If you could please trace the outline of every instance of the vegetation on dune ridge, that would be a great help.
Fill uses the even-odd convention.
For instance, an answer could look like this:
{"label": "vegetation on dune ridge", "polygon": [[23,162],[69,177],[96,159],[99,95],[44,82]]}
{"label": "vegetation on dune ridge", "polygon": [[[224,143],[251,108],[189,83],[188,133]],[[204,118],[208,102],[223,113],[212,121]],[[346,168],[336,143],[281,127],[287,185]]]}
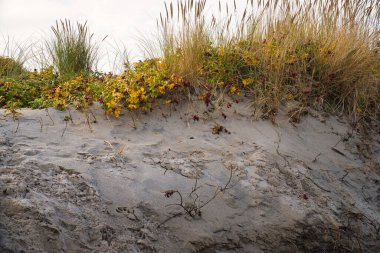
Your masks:
{"label": "vegetation on dune ridge", "polygon": [[[92,42],[85,23],[72,26],[69,21],[62,21],[52,28],[53,36],[48,42],[46,51],[53,65],[39,71],[21,73],[15,77],[0,73],[0,107],[12,110],[22,107],[41,108],[51,106],[63,110],[72,104],[79,109],[87,109],[92,102],[99,101],[107,114],[118,117],[123,110],[150,109],[158,98],[163,98],[168,103],[176,103],[175,95],[189,92],[205,102],[207,106],[217,107],[224,103],[224,96],[245,96],[249,98],[253,106],[264,115],[273,116],[284,101],[295,100],[300,104],[300,108],[309,107],[325,111],[343,113],[351,117],[352,121],[369,120],[379,121],[380,114],[380,8],[375,1],[323,1],[288,1],[282,0],[248,1],[242,13],[238,12],[235,0],[231,5],[219,4],[217,12],[210,14],[205,11],[206,1],[180,0],[175,4],[167,4],[157,23],[159,35],[158,52],[150,51],[151,58],[130,65],[126,64],[124,73],[117,75],[96,72],[97,46]],[[155,48],[152,42],[144,48]],[[5,67],[0,60],[0,70]]]}

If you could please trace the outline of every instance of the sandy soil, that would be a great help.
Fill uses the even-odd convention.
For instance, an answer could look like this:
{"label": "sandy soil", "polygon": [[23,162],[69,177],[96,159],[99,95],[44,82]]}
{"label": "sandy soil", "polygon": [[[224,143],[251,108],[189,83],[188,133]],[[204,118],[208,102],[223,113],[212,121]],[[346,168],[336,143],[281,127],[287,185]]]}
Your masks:
{"label": "sandy soil", "polygon": [[[380,252],[380,139],[377,133],[366,134],[353,131],[344,120],[331,116],[326,118],[312,111],[298,124],[289,124],[285,107],[274,125],[271,121],[254,120],[246,103],[240,103],[216,112],[208,112],[202,104],[193,103],[179,106],[164,106],[149,113],[126,114],[119,119],[107,119],[97,104],[92,108],[95,118],[91,115],[91,131],[83,113],[71,111],[72,122],[63,120],[69,113],[53,110],[22,110],[22,115],[17,122],[0,110],[0,204],[0,252]],[[211,129],[218,124],[228,130],[213,134]],[[192,210],[190,216],[186,211]]]}

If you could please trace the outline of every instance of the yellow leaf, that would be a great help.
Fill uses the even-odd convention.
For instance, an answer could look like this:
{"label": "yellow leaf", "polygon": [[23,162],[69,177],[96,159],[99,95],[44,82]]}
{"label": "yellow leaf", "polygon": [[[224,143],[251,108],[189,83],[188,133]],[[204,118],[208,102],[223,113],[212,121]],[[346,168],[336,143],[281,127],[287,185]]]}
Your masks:
{"label": "yellow leaf", "polygon": [[246,78],[248,79],[243,79],[242,82],[244,87],[248,86],[252,84],[253,84],[254,80],[253,78]]}

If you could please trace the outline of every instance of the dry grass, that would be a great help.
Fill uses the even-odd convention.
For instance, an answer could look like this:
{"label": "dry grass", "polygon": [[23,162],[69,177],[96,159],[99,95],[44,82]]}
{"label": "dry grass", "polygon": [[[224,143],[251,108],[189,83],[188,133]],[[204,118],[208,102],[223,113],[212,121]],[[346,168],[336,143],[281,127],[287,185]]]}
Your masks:
{"label": "dry grass", "polygon": [[201,67],[202,67],[204,55],[207,51],[210,44],[210,34],[209,27],[206,26],[206,20],[203,14],[206,2],[206,0],[201,0],[195,3],[192,1],[178,1],[175,8],[172,2],[168,5],[165,4],[165,14],[160,14],[160,20],[158,24],[160,35],[160,50],[161,48],[163,58],[167,66],[174,72],[184,77],[194,83],[199,85],[196,70]]}
{"label": "dry grass", "polygon": [[[215,89],[217,83],[231,86],[235,84],[250,83],[245,87],[252,98],[252,103],[265,111],[275,111],[282,102],[288,99],[295,99],[308,106],[348,114],[356,120],[363,115],[378,119],[380,106],[380,8],[375,1],[327,1],[321,0],[313,1],[247,0],[244,12],[237,12],[236,2],[229,4],[220,3],[216,13],[205,13],[206,1],[180,0],[176,5],[172,3],[166,5],[165,12],[161,14],[159,21],[161,55],[165,64],[175,73],[185,77],[196,90],[224,91],[227,89]],[[204,70],[212,67],[217,66],[205,75]]]}

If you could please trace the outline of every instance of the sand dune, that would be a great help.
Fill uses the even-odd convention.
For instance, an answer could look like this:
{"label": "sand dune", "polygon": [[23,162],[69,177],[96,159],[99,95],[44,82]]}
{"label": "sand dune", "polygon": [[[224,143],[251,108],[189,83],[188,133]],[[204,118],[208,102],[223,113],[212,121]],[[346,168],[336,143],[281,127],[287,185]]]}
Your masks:
{"label": "sand dune", "polygon": [[[275,123],[254,119],[246,103],[240,103],[216,112],[208,112],[201,103],[184,104],[176,106],[167,105],[148,113],[128,113],[119,119],[105,117],[98,105],[93,106],[90,127],[83,113],[71,110],[72,122],[63,120],[68,112],[23,109],[19,121],[14,121],[1,110],[0,128],[0,252],[380,252],[380,137],[374,133],[365,135],[352,130],[345,121],[334,116],[307,116],[298,124],[289,124],[285,107]],[[192,206],[201,207],[193,218],[184,211]],[[218,124],[228,130],[213,135],[212,128]],[[167,190],[179,190],[183,199],[182,207],[179,193],[166,198]],[[215,194],[218,186],[226,188]]]}

